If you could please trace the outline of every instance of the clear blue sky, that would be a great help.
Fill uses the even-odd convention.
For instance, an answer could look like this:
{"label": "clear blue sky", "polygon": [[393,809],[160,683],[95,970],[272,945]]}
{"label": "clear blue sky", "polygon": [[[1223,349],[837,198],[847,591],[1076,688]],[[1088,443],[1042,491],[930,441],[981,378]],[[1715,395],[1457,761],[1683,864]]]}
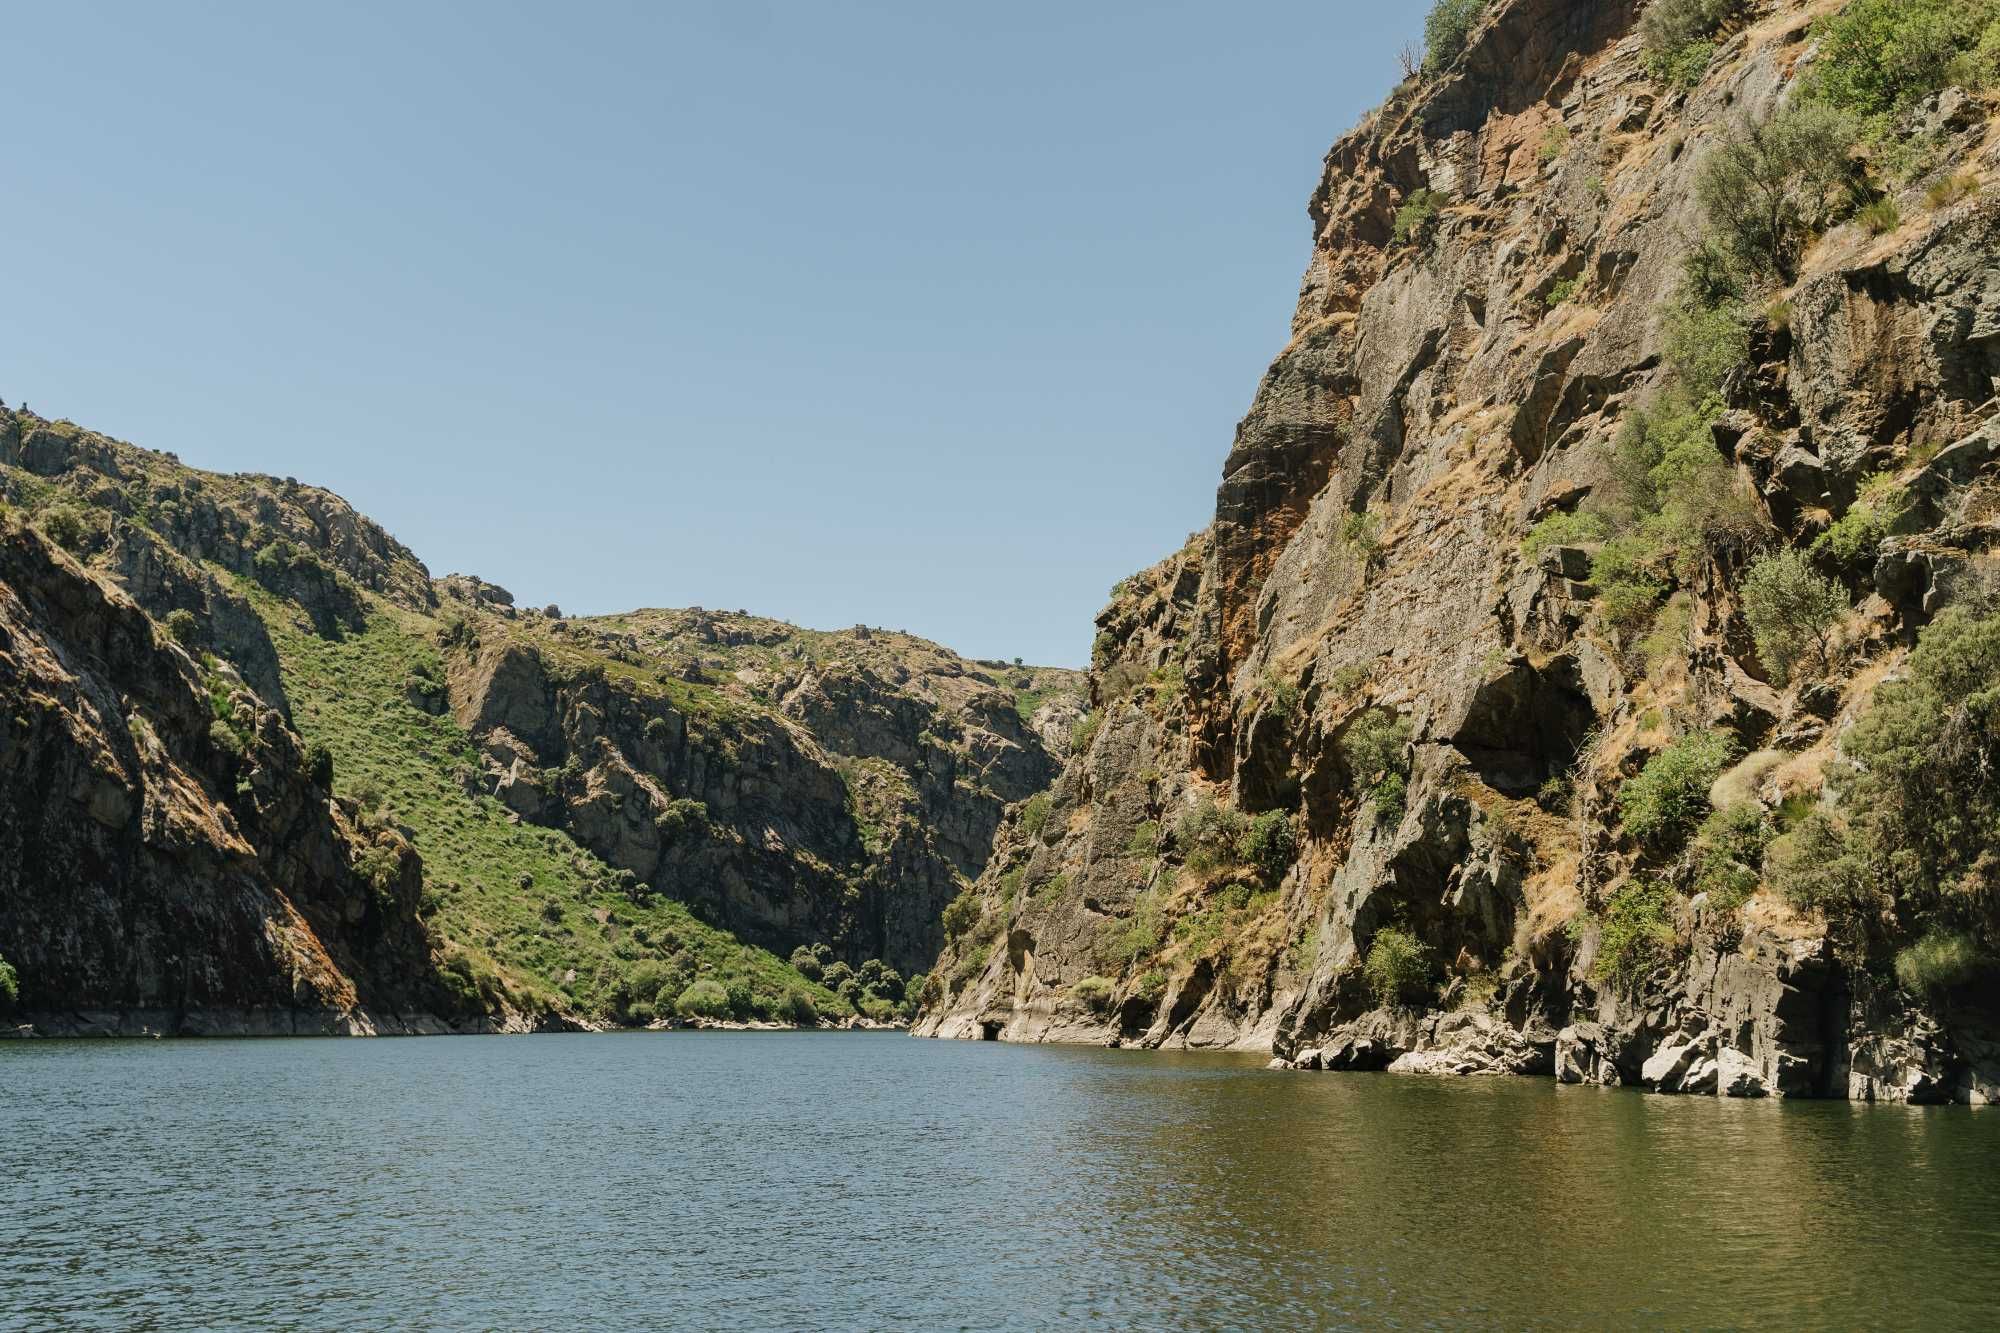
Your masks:
{"label": "clear blue sky", "polygon": [[1420,28],[1422,5],[1387,3],[784,3],[712,0],[680,4],[20,5],[5,17],[6,317],[0,324],[0,395],[214,469],[288,474],[334,488],[416,550],[434,572],[471,571],[576,614],[688,604],[747,609],[822,628],[864,622],[913,630],[970,654],[1080,665],[1110,584],[1167,553],[1208,520],[1221,462],[1266,362],[1282,346],[1310,238],[1304,207],[1325,149],[1394,83],[1396,49]]}

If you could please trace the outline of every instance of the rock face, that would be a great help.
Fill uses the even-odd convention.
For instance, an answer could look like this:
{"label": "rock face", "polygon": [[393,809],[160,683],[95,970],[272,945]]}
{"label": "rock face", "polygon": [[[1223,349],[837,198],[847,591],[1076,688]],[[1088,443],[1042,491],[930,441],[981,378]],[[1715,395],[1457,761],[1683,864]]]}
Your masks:
{"label": "rock face", "polygon": [[483,784],[525,820],[567,830],[609,864],[685,901],[739,937],[781,952],[823,942],[850,965],[876,957],[904,972],[924,972],[942,945],[941,909],[983,869],[1004,808],[1043,789],[1059,769],[1048,742],[1020,707],[1024,697],[1042,711],[1082,693],[1080,673],[966,661],[930,643],[890,631],[814,632],[738,613],[663,611],[564,621],[506,616],[447,587],[446,606],[457,613],[446,659],[454,715],[479,742]]}
{"label": "rock face", "polygon": [[[0,940],[22,980],[19,1007],[55,1031],[151,1030],[365,1030],[444,1026],[439,1016],[467,1018],[431,973],[431,941],[417,915],[422,863],[394,830],[366,828],[312,778],[299,738],[231,674],[208,675],[130,600],[106,588],[37,534],[12,520],[0,521],[0,858]],[[231,712],[218,721],[216,699]]]}
{"label": "rock face", "polygon": [[[1916,498],[1904,530],[1885,539],[1873,570],[1852,571],[1837,670],[1787,685],[1757,659],[1735,589],[1750,555],[1717,546],[1690,563],[1655,647],[1610,623],[1591,579],[1594,543],[1523,550],[1531,525],[1608,489],[1611,442],[1670,383],[1666,339],[1688,252],[1704,221],[1694,181],[1722,138],[1792,97],[1822,5],[1761,2],[1731,22],[1698,86],[1682,90],[1646,74],[1632,1],[1496,0],[1461,59],[1437,76],[1412,78],[1331,151],[1309,206],[1315,237],[1288,343],[1266,373],[1224,464],[1213,523],[1178,553],[1123,584],[1098,620],[1090,746],[1057,779],[1050,808],[1012,818],[938,968],[917,1031],[936,1036],[1268,1049],[1300,1067],[1532,1072],[1678,1093],[1984,1100],[1995,1076],[1980,993],[1951,1007],[1891,996],[1828,937],[1825,923],[1762,886],[1726,908],[1693,891],[1692,870],[1653,858],[1621,825],[1615,794],[1674,735],[1713,729],[1749,758],[1725,780],[1775,820],[1781,800],[1810,801],[1840,737],[1929,617],[1992,569],[1995,286],[2000,194],[1926,191],[1954,174],[1988,183],[1998,167],[1990,103],[1953,92],[1930,167],[1902,186],[1902,225],[1879,235],[1848,221],[1814,241],[1784,299],[1790,324],[1756,322],[1709,433],[1768,545],[1805,548],[1883,470]],[[1657,878],[1687,887],[1657,926],[1659,963],[1635,977],[1604,965],[1606,921],[1621,889]],[[1408,940],[1425,975],[1399,980],[1389,945]],[[1273,820],[1291,836],[1272,856]]]}

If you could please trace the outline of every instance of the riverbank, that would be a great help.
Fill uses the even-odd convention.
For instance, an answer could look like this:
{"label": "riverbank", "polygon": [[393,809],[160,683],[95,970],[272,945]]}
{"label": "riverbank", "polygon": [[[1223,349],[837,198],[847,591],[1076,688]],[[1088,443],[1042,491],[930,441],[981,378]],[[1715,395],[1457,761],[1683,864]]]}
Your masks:
{"label": "riverbank", "polygon": [[812,1026],[756,1020],[672,1019],[631,1027],[557,1015],[508,1014],[502,1017],[448,1020],[433,1014],[376,1014],[360,1010],[221,1009],[186,1011],[142,1009],[24,1015],[0,1025],[0,1039],[346,1037],[520,1035],[539,1033],[576,1033],[696,1031],[771,1032],[907,1030],[907,1024],[878,1022],[859,1016]]}

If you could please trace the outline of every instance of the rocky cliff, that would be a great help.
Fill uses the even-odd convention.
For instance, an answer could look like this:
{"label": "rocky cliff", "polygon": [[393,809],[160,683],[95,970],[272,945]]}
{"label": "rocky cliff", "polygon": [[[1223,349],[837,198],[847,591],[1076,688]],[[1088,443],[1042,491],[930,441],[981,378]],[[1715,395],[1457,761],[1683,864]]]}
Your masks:
{"label": "rocky cliff", "polygon": [[739,613],[658,611],[590,620],[516,609],[506,591],[467,575],[434,580],[416,556],[333,494],[286,478],[210,474],[66,423],[0,408],[0,490],[8,546],[0,586],[7,638],[0,676],[15,718],[0,753],[9,824],[0,847],[0,955],[19,973],[19,1006],[49,1030],[216,1027],[251,1031],[573,1025],[665,1019],[895,1017],[906,999],[902,973],[921,973],[941,947],[940,909],[981,870],[1004,808],[1047,786],[1083,710],[1081,674],[963,658],[908,635],[865,628],[822,634]]}
{"label": "rocky cliff", "polygon": [[1212,525],[1181,551],[1123,584],[1099,619],[1088,748],[1002,828],[988,873],[946,915],[953,938],[931,981],[918,1031],[943,1036],[1267,1049],[1296,1067],[1519,1072],[1684,1092],[1986,1101],[2000,1085],[1996,1009],[1992,680],[2000,671],[1993,593],[2000,191],[1990,76],[2000,75],[2000,16],[1978,5],[1495,0],[1457,36],[1435,22],[1427,64],[1332,149],[1309,205],[1314,240],[1289,340],[1265,375],[1225,462]]}

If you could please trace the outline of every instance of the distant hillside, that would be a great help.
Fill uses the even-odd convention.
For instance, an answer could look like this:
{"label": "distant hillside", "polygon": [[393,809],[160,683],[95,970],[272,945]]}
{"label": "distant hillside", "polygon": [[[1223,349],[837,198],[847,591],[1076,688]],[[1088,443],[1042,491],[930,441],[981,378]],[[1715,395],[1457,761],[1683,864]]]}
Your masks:
{"label": "distant hillside", "polygon": [[[554,608],[518,611],[505,591],[468,575],[434,581],[415,555],[332,493],[285,478],[203,473],[162,455],[21,411],[0,410],[7,645],[0,680],[19,717],[0,766],[15,831],[0,842],[0,954],[17,969],[21,1012],[71,1015],[54,1026],[179,1025],[197,1011],[242,1030],[492,1023],[531,1025],[645,1021],[675,1012],[718,1018],[893,1017],[905,1005],[904,975],[925,970],[941,944],[940,909],[982,868],[1004,808],[1047,785],[1082,713],[1081,673],[965,660],[913,636],[863,628],[827,633],[702,609],[567,620]],[[318,884],[285,862],[301,832],[272,823],[272,785],[284,787],[286,818],[319,820]],[[222,921],[205,858],[233,858],[256,891],[235,894]],[[122,617],[127,643],[111,656],[90,636],[104,616]],[[153,835],[171,807],[201,832],[168,845]],[[165,768],[145,763],[147,734],[165,736]],[[63,690],[92,706],[50,706]]]}

